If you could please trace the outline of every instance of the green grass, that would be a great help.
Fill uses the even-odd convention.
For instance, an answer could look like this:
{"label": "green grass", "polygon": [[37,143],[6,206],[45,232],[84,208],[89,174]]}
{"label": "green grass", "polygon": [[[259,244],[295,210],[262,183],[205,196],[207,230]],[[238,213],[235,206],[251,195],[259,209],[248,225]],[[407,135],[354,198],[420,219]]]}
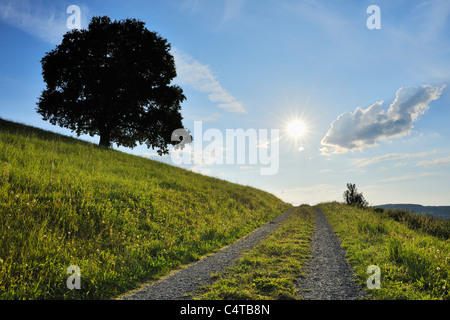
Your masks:
{"label": "green grass", "polygon": [[[0,299],[106,299],[115,297],[144,281],[157,278],[179,266],[193,261],[238,239],[291,207],[274,196],[260,190],[231,183],[125,153],[101,148],[89,143],[0,119]],[[81,268],[81,290],[68,290],[66,268],[75,264]]]}
{"label": "green grass", "polygon": [[194,299],[224,300],[249,300],[298,299],[295,286],[296,280],[303,275],[303,268],[305,263],[310,257],[310,249],[309,245],[314,227],[314,212],[310,206],[304,205],[295,209],[294,213],[287,219],[279,229],[251,251],[246,253],[235,265],[227,269],[224,273],[216,275],[217,279],[214,283],[201,288],[200,292]]}
{"label": "green grass", "polygon": [[423,231],[431,235],[441,238],[445,240],[450,238],[450,221],[437,218],[429,214],[424,215],[418,214],[413,213],[406,210],[396,209],[394,210],[390,209],[384,210],[379,207],[376,211],[385,215],[408,226],[410,229]]}
{"label": "green grass", "polygon": [[349,261],[354,267],[360,282],[364,285],[370,275],[366,273],[367,267],[371,265],[377,265],[381,271],[381,289],[367,290],[374,299],[412,299],[416,300],[441,299],[450,299],[450,240],[442,236],[430,235],[434,232],[429,228],[419,228],[418,225],[413,226],[404,219],[394,219],[392,213],[384,213],[361,209],[337,203],[327,203],[318,205],[324,212],[347,252]]}

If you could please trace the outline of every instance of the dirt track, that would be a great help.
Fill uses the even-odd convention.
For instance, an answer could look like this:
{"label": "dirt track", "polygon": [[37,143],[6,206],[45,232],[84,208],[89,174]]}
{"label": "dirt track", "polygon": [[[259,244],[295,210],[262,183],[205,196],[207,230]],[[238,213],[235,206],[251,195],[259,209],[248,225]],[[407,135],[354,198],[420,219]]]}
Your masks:
{"label": "dirt track", "polygon": [[[320,209],[314,207],[316,218],[316,228],[311,245],[312,257],[305,268],[307,274],[303,279],[299,279],[297,290],[300,298],[306,300],[352,300],[364,298],[365,294],[363,288],[354,282],[353,270],[346,261],[345,252],[340,246],[340,242]],[[271,233],[278,229],[281,224],[288,218],[295,208],[291,208],[276,218],[251,233],[247,236],[224,248],[219,251],[181,269],[174,272],[158,281],[144,285],[139,289],[122,296],[120,299],[129,300],[185,300],[190,299],[190,294],[195,293],[198,288],[213,281],[211,274],[221,272],[234,263],[241,255],[243,251],[251,249]]]}
{"label": "dirt track", "polygon": [[190,299],[189,294],[195,293],[198,288],[213,281],[210,274],[220,272],[224,270],[240,257],[243,251],[251,249],[271,233],[278,229],[282,222],[286,220],[296,208],[293,207],[266,224],[252,232],[249,235],[222,249],[216,253],[208,256],[180,270],[176,271],[156,282],[145,285],[141,288],[121,297],[121,299],[128,300],[173,300]]}
{"label": "dirt track", "polygon": [[305,278],[301,279],[298,288],[299,296],[305,300],[357,300],[365,297],[366,295],[362,287],[354,281],[354,276],[352,267],[347,262],[345,256],[345,252],[340,246],[340,241],[335,234],[322,211],[316,207],[314,207],[316,218],[316,228],[311,245],[312,257],[306,267],[307,274]]}

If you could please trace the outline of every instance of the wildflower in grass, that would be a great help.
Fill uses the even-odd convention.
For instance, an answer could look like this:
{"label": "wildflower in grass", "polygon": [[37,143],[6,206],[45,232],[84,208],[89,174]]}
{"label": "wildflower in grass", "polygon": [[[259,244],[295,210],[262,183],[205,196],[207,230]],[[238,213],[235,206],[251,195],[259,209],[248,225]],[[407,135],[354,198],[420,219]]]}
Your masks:
{"label": "wildflower in grass", "polygon": [[436,270],[439,271],[440,269],[440,267],[437,267]]}

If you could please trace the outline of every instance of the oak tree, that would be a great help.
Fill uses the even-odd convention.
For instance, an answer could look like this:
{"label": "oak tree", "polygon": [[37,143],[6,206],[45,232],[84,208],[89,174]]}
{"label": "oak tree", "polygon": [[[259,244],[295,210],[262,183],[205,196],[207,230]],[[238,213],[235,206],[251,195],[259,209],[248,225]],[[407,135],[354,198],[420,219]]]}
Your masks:
{"label": "oak tree", "polygon": [[171,81],[176,77],[175,61],[170,52],[170,43],[158,34],[147,29],[144,22],[135,19],[117,20],[112,21],[108,16],[92,18],[87,29],[73,29],[64,35],[61,43],[42,58],[42,73],[46,86],[37,103],[37,112],[52,124],[68,128],[79,134],[100,135],[100,145],[110,147],[114,142],[118,145],[132,148],[139,144],[145,143],[149,148],[156,148],[160,155],[168,152],[167,145],[179,143],[171,140],[172,131],[182,128],[181,104],[185,99],[182,89],[176,85],[171,85]]}

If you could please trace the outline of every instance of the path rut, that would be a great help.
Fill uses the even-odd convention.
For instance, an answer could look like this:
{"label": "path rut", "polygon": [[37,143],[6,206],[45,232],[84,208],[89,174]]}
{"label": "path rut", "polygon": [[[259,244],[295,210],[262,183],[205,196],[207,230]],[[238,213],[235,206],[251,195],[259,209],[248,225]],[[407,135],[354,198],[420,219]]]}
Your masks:
{"label": "path rut", "polygon": [[345,251],[340,245],[340,241],[329,224],[323,212],[319,208],[314,207],[316,219],[316,227],[311,244],[312,257],[305,267],[306,272],[306,276],[300,280],[297,288],[300,297],[305,300],[355,300],[362,299],[366,297],[363,287],[356,283],[352,267],[347,263]]}

